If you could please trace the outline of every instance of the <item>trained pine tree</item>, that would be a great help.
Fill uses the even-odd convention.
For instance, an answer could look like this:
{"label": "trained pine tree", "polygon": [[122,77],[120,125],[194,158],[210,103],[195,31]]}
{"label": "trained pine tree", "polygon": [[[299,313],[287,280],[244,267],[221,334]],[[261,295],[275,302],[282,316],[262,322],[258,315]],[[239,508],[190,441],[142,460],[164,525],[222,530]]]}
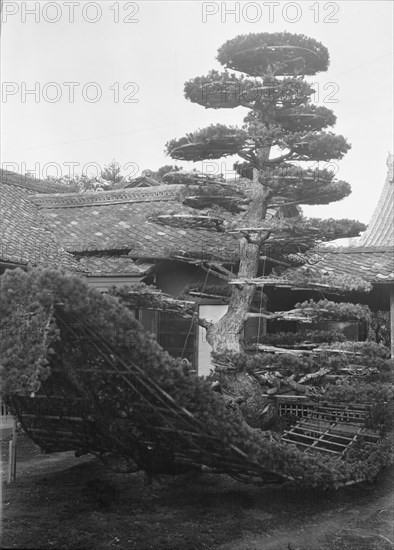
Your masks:
{"label": "trained pine tree", "polygon": [[[178,171],[164,175],[165,182],[187,184],[183,204],[200,210],[200,215],[158,215],[155,221],[231,233],[239,238],[239,262],[238,279],[257,277],[261,255],[288,261],[295,254],[303,253],[319,242],[356,235],[366,227],[351,220],[329,220],[305,219],[295,206],[325,204],[343,199],[351,193],[349,183],[334,178],[334,172],[318,164],[341,159],[350,148],[345,138],[326,130],[335,124],[337,118],[329,108],[312,104],[313,88],[304,78],[328,69],[329,59],[328,51],[322,44],[305,36],[285,32],[242,35],[226,42],[219,50],[217,59],[227,69],[222,72],[214,70],[204,77],[197,77],[185,83],[185,97],[191,101],[211,109],[245,107],[248,111],[242,129],[216,124],[167,142],[167,152],[174,159],[184,161],[200,161],[238,155],[242,160],[235,163],[234,168],[240,177],[238,181],[227,182],[203,173]],[[215,352],[231,351],[238,352],[243,350],[243,328],[248,316],[255,289],[254,283],[233,284],[227,312],[217,324],[207,325],[207,339]],[[287,217],[269,215],[273,208],[279,213],[287,212]]]}

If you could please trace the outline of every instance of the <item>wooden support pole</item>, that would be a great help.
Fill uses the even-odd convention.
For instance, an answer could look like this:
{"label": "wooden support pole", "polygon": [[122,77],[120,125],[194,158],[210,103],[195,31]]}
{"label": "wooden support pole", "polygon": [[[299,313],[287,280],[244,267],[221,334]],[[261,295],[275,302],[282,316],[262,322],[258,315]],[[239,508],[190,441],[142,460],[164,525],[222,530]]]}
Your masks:
{"label": "wooden support pole", "polygon": [[11,483],[12,475],[12,466],[13,448],[12,441],[11,438],[9,442],[8,459],[8,468],[7,479],[7,483]]}
{"label": "wooden support pole", "polygon": [[394,285],[391,285],[390,292],[390,318],[391,338],[391,358],[394,359]]}
{"label": "wooden support pole", "polygon": [[271,257],[264,255],[263,255],[259,257],[261,260],[268,261],[274,264],[279,265],[286,267],[291,267],[291,264],[288,263],[283,261],[280,261]]}
{"label": "wooden support pole", "polygon": [[9,442],[8,466],[7,482],[10,483],[16,479],[16,442],[17,438],[16,429],[16,420],[14,418],[12,439]]}

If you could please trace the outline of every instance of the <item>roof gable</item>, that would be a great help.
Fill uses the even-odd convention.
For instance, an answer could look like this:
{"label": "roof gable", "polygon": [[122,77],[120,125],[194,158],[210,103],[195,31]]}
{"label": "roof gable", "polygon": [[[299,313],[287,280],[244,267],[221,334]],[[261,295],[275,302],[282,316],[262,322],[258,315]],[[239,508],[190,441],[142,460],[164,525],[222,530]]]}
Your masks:
{"label": "roof gable", "polygon": [[139,188],[156,187],[162,185],[159,181],[151,177],[144,175],[143,175],[132,180],[125,185],[124,186],[125,189],[130,188]]}

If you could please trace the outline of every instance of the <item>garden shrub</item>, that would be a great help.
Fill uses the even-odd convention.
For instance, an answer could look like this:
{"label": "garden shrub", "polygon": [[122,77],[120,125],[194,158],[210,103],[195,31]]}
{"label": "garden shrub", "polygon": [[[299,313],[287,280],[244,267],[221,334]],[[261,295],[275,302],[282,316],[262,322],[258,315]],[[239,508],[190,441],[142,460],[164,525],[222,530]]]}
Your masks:
{"label": "garden shrub", "polygon": [[380,310],[372,312],[371,321],[369,329],[369,338],[374,341],[383,345],[390,349],[391,343],[390,318],[390,311],[385,311]]}

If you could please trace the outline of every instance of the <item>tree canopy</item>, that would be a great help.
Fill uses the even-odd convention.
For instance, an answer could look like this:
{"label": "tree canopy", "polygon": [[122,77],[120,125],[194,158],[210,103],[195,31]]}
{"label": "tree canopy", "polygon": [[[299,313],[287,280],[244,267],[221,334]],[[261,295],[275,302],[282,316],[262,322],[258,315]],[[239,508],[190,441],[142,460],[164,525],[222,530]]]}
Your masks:
{"label": "tree canopy", "polygon": [[[336,117],[330,109],[312,103],[313,87],[304,78],[328,69],[329,53],[321,43],[303,35],[282,32],[242,35],[228,41],[219,48],[217,59],[224,67],[223,71],[212,70],[205,76],[198,76],[185,83],[185,96],[189,101],[211,109],[244,107],[247,111],[242,128],[216,123],[169,141],[166,145],[167,152],[173,159],[193,162],[239,156],[233,167],[239,177],[232,181],[221,178],[182,172],[165,174],[164,180],[186,184],[182,203],[201,212],[195,216],[160,216],[160,222],[204,228],[231,234],[239,239],[240,251],[239,276],[255,278],[260,270],[260,255],[292,264],[291,256],[303,254],[317,244],[340,238],[358,235],[366,226],[354,220],[323,220],[303,218],[299,206],[327,204],[347,197],[352,192],[348,182],[335,178],[332,162],[340,160],[351,147],[345,138],[332,132],[330,128],[335,125]],[[247,316],[254,290],[253,283],[246,289],[246,281],[242,287],[233,285],[228,312],[206,335],[213,348],[240,350],[242,346],[242,328]]]}

